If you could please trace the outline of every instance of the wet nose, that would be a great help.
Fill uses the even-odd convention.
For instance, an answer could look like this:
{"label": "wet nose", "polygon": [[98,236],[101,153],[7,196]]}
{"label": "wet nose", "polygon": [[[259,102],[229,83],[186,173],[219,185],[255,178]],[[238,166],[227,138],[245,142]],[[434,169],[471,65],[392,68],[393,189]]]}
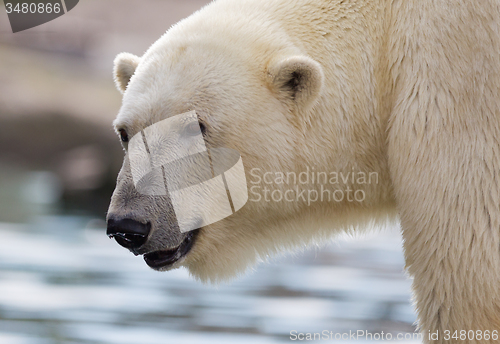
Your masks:
{"label": "wet nose", "polygon": [[117,242],[117,243],[126,248],[130,249],[134,249],[138,248],[143,245],[146,241],[151,228],[151,224],[149,223],[145,224],[132,219],[124,218],[126,219],[114,219],[110,218],[107,222],[107,234],[110,238],[114,238]]}

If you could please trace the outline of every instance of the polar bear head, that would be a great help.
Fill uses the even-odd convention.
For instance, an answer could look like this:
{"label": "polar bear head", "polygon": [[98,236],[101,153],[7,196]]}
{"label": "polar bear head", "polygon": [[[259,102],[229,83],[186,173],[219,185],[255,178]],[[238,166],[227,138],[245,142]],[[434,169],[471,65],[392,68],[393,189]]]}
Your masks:
{"label": "polar bear head", "polygon": [[[126,153],[108,213],[108,234],[137,255],[143,255],[148,266],[161,271],[185,265],[196,278],[218,282],[245,270],[252,262],[263,259],[273,252],[326,236],[325,221],[336,215],[337,224],[342,224],[352,208],[370,206],[349,204],[345,199],[337,202],[311,204],[296,186],[298,174],[315,170],[331,170],[336,160],[336,172],[374,167],[373,161],[353,163],[355,155],[363,155],[363,151],[353,152],[355,147],[343,148],[340,139],[347,140],[341,128],[332,127],[332,121],[321,117],[329,111],[327,99],[332,97],[325,85],[325,66],[282,35],[280,29],[267,22],[249,21],[244,19],[221,20],[207,9],[174,26],[141,57],[126,53],[119,54],[114,61],[114,75],[116,86],[123,94],[122,106],[114,123]],[[179,226],[171,198],[161,194],[149,195],[139,191],[133,177],[130,150],[131,140],[148,128],[167,119],[190,112],[196,113],[205,144],[211,148],[224,147],[240,153],[250,194],[248,202],[234,214],[219,221],[206,225],[196,216],[187,220],[195,229],[184,232]],[[182,209],[197,208],[197,203],[192,195],[182,199]],[[328,184],[332,192],[340,186]],[[295,178],[278,179],[293,174]],[[289,190],[287,201],[282,197]],[[187,126],[178,130],[189,131]],[[348,177],[344,185],[352,182]]]}

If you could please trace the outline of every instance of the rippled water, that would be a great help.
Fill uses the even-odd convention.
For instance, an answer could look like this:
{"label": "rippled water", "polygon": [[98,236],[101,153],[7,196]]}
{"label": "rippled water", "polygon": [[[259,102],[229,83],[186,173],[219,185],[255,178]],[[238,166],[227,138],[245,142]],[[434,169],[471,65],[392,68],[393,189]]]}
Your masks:
{"label": "rippled water", "polygon": [[[332,331],[338,333],[361,330],[373,332],[397,333],[414,331],[415,316],[410,303],[410,280],[404,275],[400,236],[396,231],[348,240],[344,239],[323,248],[285,256],[259,266],[252,272],[230,284],[216,288],[194,281],[184,269],[161,273],[151,271],[139,257],[135,257],[106,237],[103,223],[83,217],[42,217],[33,225],[0,224],[0,344],[87,343],[100,344],[229,343],[291,343],[289,331],[308,332]],[[416,340],[404,341],[413,344]]]}

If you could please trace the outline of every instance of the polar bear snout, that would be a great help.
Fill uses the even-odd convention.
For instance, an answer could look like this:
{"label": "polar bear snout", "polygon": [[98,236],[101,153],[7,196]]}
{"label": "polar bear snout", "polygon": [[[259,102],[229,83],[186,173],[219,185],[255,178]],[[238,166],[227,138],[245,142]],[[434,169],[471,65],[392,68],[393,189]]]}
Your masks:
{"label": "polar bear snout", "polygon": [[107,222],[107,234],[110,238],[114,238],[118,244],[126,248],[133,250],[138,248],[145,244],[151,229],[151,223],[149,222],[145,224],[129,218],[119,219],[109,218]]}

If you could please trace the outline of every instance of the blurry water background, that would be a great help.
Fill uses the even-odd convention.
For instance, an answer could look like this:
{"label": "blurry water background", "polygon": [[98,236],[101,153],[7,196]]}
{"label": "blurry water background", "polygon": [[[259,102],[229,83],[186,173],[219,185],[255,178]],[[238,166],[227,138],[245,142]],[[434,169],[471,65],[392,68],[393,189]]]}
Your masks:
{"label": "blurry water background", "polygon": [[[135,257],[105,236],[105,213],[123,154],[110,124],[119,109],[121,97],[112,82],[112,61],[117,53],[126,51],[140,55],[173,24],[207,3],[203,0],[147,0],[83,0],[69,13],[47,24],[15,34],[11,33],[4,7],[0,4],[0,344],[65,344],[76,343],[109,344],[204,343],[290,343],[290,332],[319,332],[326,330],[338,333],[361,330],[377,333],[413,333],[416,318],[411,304],[410,281],[405,275],[400,235],[397,228],[356,238],[341,238],[335,243],[276,258],[229,284],[213,287],[196,282],[182,269],[166,273],[154,272],[147,267],[140,257]],[[411,344],[419,340],[405,340]]]}

